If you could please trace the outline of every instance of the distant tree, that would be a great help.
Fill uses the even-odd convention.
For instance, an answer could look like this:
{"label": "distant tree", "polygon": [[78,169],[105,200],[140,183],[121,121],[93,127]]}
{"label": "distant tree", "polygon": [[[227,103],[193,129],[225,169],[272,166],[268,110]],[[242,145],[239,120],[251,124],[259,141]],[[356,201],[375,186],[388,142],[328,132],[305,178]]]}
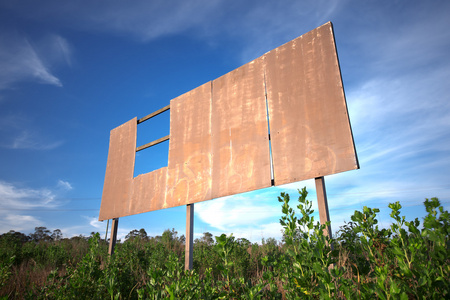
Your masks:
{"label": "distant tree", "polygon": [[147,233],[144,228],[141,228],[139,231],[135,229],[129,232],[125,237],[125,241],[127,241],[131,240],[135,238],[139,238],[143,240],[148,240],[148,236]]}
{"label": "distant tree", "polygon": [[174,230],[174,228],[173,227],[172,230],[166,229],[163,233],[161,237],[161,242],[167,246],[168,247],[172,246],[173,242],[176,240],[178,232]]}
{"label": "distant tree", "polygon": [[185,237],[186,236],[182,235],[178,238],[178,233],[173,227],[172,230],[166,229],[163,233],[159,240],[167,249],[171,249],[177,252],[181,251],[182,248],[183,250],[183,245],[185,242]]}
{"label": "distant tree", "polygon": [[30,240],[30,237],[20,232],[17,232],[13,230],[10,230],[10,231],[1,235],[0,236],[0,240],[3,241],[13,241],[17,243],[22,243],[22,244]]}
{"label": "distant tree", "polygon": [[209,246],[213,244],[214,242],[213,235],[209,232],[204,232],[202,237],[200,241],[205,243],[205,244]]}
{"label": "distant tree", "polygon": [[126,241],[131,240],[136,237],[139,236],[139,231],[135,229],[134,229],[128,233],[125,237],[125,239]]}
{"label": "distant tree", "polygon": [[269,245],[276,246],[278,245],[278,241],[275,238],[271,237],[266,239],[263,238],[262,240],[262,244],[265,245]]}
{"label": "distant tree", "polygon": [[51,231],[49,230],[45,227],[35,227],[35,232],[32,234],[30,234],[30,237],[33,241],[37,242],[42,241],[49,241],[52,239],[50,235]]}
{"label": "distant tree", "polygon": [[141,228],[139,231],[139,237],[143,239],[148,239],[148,237],[147,233],[144,228]]}
{"label": "distant tree", "polygon": [[239,238],[235,241],[239,244],[245,247],[247,247],[251,246],[251,242],[248,239],[244,238]]}
{"label": "distant tree", "polygon": [[60,229],[55,229],[52,234],[51,237],[53,241],[58,241],[62,239],[63,237],[63,235]]}

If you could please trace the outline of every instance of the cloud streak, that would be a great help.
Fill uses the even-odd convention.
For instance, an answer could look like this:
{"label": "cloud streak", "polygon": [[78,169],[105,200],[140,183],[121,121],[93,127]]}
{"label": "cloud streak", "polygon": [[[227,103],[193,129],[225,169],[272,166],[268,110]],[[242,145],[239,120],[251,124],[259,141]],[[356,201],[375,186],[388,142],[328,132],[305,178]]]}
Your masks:
{"label": "cloud streak", "polygon": [[1,205],[2,209],[11,210],[30,210],[36,208],[42,207],[49,208],[54,208],[58,206],[58,203],[54,201],[55,199],[55,194],[50,190],[45,188],[41,189],[34,189],[18,187],[10,183],[4,181],[0,181],[0,197],[2,201]]}
{"label": "cloud streak", "polygon": [[73,189],[72,185],[67,181],[62,180],[58,180],[58,183],[57,184],[58,188],[68,191]]}
{"label": "cloud streak", "polygon": [[243,46],[242,60],[246,62],[259,56],[275,47],[292,39],[328,21],[343,8],[342,2],[338,4],[323,0],[313,1],[295,1],[271,2],[252,1],[240,2],[196,0],[188,1],[176,0],[172,2],[137,0],[130,3],[114,0],[107,3],[103,1],[91,1],[82,5],[75,2],[47,1],[47,5],[42,5],[32,1],[26,1],[27,5],[18,5],[14,3],[4,4],[5,8],[35,21],[50,20],[64,26],[91,32],[101,32],[133,38],[143,42],[148,42],[166,36],[188,33],[192,36],[213,42],[220,36],[233,39]]}
{"label": "cloud streak", "polygon": [[39,83],[48,84],[60,87],[62,86],[60,79],[53,75],[42,58],[27,38],[11,35],[8,36],[4,35],[0,37],[0,64],[2,67],[0,70],[0,90],[11,88],[18,82],[23,81],[34,81]]}
{"label": "cloud streak", "polygon": [[53,209],[58,207],[62,204],[54,198],[56,197],[54,192],[47,188],[37,189],[22,187],[4,181],[0,181],[0,197],[1,201],[0,208],[1,217],[0,226],[0,232],[7,232],[10,230],[23,231],[21,230],[29,231],[33,229],[37,226],[40,226],[44,223],[30,213],[27,214],[25,211],[33,212],[34,210],[41,209]]}
{"label": "cloud streak", "polygon": [[261,195],[253,197],[251,196],[239,195],[237,196],[220,198],[215,200],[197,204],[195,210],[196,216],[204,222],[217,229],[225,231],[245,227],[254,227],[263,222],[279,214],[279,209],[275,208],[266,201],[261,201],[262,199]]}
{"label": "cloud streak", "polygon": [[0,142],[0,147],[11,149],[16,149],[39,150],[43,151],[48,150],[52,150],[61,146],[65,142],[61,140],[53,140],[42,134],[31,123],[30,119],[20,115],[0,115],[0,133],[2,134],[2,138]]}

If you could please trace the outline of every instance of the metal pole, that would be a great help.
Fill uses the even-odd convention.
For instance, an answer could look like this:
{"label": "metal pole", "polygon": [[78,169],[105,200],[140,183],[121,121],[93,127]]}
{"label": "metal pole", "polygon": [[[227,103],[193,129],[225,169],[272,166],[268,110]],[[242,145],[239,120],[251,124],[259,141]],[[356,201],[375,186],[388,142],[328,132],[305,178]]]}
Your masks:
{"label": "metal pole", "polygon": [[113,218],[111,230],[111,234],[109,246],[109,252],[108,250],[109,255],[113,255],[114,253],[114,249],[117,239],[117,233],[119,218]]}
{"label": "metal pole", "polygon": [[186,207],[187,208],[186,213],[186,235],[185,246],[186,244],[185,253],[185,270],[192,270],[193,268],[193,231],[194,215],[194,204],[187,204]]}
{"label": "metal pole", "polygon": [[[321,177],[315,178],[316,191],[317,195],[318,204],[320,220],[321,224],[325,224],[326,222],[330,221],[328,206],[324,177],[323,176]],[[332,238],[331,226],[327,226],[326,230],[324,233],[327,235],[331,238]]]}

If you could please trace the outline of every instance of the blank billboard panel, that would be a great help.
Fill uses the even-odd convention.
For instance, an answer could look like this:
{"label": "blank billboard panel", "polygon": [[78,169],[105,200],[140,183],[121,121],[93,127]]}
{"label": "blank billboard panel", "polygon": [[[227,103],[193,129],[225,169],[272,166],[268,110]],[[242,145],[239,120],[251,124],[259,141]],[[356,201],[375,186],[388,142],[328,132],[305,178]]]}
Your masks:
{"label": "blank billboard panel", "polygon": [[128,202],[128,211],[125,215],[132,215],[164,208],[165,204],[167,167],[166,167],[144,174],[139,175],[133,179],[133,191],[130,199]]}
{"label": "blank billboard panel", "polygon": [[135,118],[111,131],[110,145],[99,220],[102,220],[198,202],[259,189],[333,174],[359,168],[349,120],[331,22],[328,23],[267,53],[259,58],[172,100],[170,106],[170,133],[168,166],[133,178],[136,146],[137,119]]}
{"label": "blank billboard panel", "polygon": [[273,156],[273,164],[275,185],[279,185],[318,177],[359,168],[347,110],[331,22],[320,27],[295,39],[288,43],[273,50],[266,54],[266,78],[269,115]]}
{"label": "blank billboard panel", "polygon": [[268,126],[265,95],[263,58],[251,62],[213,81],[212,88],[212,145],[213,163],[212,186],[212,198],[216,198],[271,186],[270,161],[270,156],[268,138]]}
{"label": "blank billboard panel", "polygon": [[201,86],[172,100],[170,106],[170,130],[169,153],[167,184],[166,207],[172,207],[211,199],[211,173],[212,165],[211,142],[211,81]]}
{"label": "blank billboard panel", "polygon": [[104,185],[99,219],[102,220],[121,217],[128,214],[128,208],[130,199],[132,192],[132,185],[134,169],[136,146],[136,140],[137,118],[133,119],[112,130],[110,134],[110,140],[108,157]]}

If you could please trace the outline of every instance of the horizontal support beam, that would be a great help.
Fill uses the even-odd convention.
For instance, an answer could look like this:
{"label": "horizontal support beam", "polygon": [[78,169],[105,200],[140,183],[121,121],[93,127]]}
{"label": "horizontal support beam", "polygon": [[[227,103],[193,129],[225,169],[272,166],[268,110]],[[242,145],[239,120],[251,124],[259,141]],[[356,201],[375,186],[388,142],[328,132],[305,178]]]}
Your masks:
{"label": "horizontal support beam", "polygon": [[139,124],[145,121],[162,113],[170,109],[170,104],[158,110],[142,118],[137,121],[137,124]]}
{"label": "horizontal support beam", "polygon": [[170,135],[168,135],[166,136],[161,138],[146,144],[138,147],[136,148],[136,152],[137,152],[150,147],[158,144],[168,140],[170,139]]}

